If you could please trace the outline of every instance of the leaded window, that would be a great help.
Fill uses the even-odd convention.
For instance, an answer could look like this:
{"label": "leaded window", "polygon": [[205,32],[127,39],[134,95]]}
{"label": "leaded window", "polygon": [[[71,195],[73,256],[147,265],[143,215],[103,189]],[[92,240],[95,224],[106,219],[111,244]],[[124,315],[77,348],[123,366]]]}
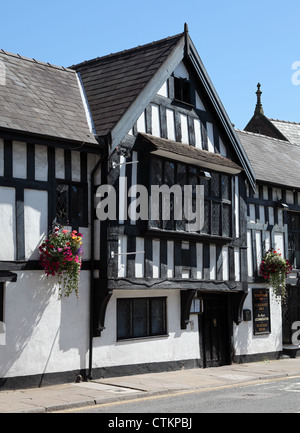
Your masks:
{"label": "leaded window", "polygon": [[56,219],[57,223],[65,225],[80,226],[87,226],[87,186],[84,184],[74,182],[70,182],[63,180],[65,181],[57,181],[56,188]]}
{"label": "leaded window", "polygon": [[[185,219],[184,208],[184,185],[192,185],[192,212],[196,212],[196,185],[202,185],[204,189],[204,225],[200,232],[201,233],[215,236],[232,237],[232,178],[230,175],[217,172],[210,172],[211,178],[203,177],[203,171],[198,167],[192,166],[174,161],[151,157],[151,168],[150,185],[166,185],[170,188],[175,185],[180,185],[182,193],[182,218],[178,220],[178,214],[175,218],[176,198],[174,193],[170,191],[170,200],[166,202],[169,205],[170,217],[167,221],[163,219],[162,210],[163,210],[162,193],[157,201],[151,201],[159,218],[154,219],[150,219],[150,228],[154,228],[164,230],[177,230],[186,231],[187,220]],[[149,211],[152,212],[151,205]]]}
{"label": "leaded window", "polygon": [[117,339],[119,340],[133,338],[149,337],[159,335],[164,335],[167,333],[166,316],[166,297],[158,297],[156,298],[142,298],[120,299],[117,300]]}

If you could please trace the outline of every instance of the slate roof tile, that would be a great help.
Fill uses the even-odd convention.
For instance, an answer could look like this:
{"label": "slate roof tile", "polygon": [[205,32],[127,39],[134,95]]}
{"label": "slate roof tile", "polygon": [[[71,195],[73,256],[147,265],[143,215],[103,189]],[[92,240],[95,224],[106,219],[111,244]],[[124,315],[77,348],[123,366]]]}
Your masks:
{"label": "slate roof tile", "polygon": [[71,67],[79,72],[81,76],[93,118],[96,130],[99,136],[104,136],[108,134],[126,111],[144,87],[159,68],[163,62],[182,37],[183,33],[159,41],[88,61]]}
{"label": "slate roof tile", "polygon": [[254,170],[256,178],[259,181],[267,182],[288,187],[300,188],[300,172],[299,168],[300,154],[300,146],[289,142],[254,133],[237,130],[237,134],[242,144]]}
{"label": "slate roof tile", "polygon": [[7,128],[23,132],[75,141],[85,142],[91,144],[98,143],[89,129],[76,75],[73,70],[54,66],[0,50],[0,68],[1,72],[0,87],[0,128]]}

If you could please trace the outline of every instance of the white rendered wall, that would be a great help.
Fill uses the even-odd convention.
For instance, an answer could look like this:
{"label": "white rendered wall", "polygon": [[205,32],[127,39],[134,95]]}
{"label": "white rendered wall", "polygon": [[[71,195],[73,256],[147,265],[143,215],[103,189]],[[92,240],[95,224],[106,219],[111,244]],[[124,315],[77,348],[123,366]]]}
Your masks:
{"label": "white rendered wall", "polygon": [[[159,292],[154,290],[140,291],[135,290],[129,291],[115,290],[109,302],[107,309],[105,323],[106,328],[102,333],[101,337],[94,338],[93,361],[93,368],[107,367],[121,365],[129,365],[142,363],[167,362],[182,360],[200,359],[199,339],[198,328],[198,319],[197,315],[191,315],[190,318],[193,323],[188,325],[186,330],[180,329],[180,291],[176,290],[160,290]],[[124,297],[153,297],[158,296],[167,297],[167,328],[168,336],[133,339],[125,341],[117,341],[116,299]]]}
{"label": "white rendered wall", "polygon": [[[234,324],[234,330],[233,334],[234,338],[234,349],[237,356],[242,355],[261,354],[276,352],[282,350],[282,330],[281,307],[280,303],[276,299],[273,293],[272,289],[270,289],[270,305],[271,333],[262,335],[253,335],[253,322],[252,320],[247,322],[242,321],[238,326]],[[260,288],[263,286],[250,285],[249,292],[244,304],[243,309],[251,309],[252,319],[253,319],[252,300],[252,288]]]}
{"label": "white rendered wall", "polygon": [[17,272],[18,278],[16,283],[10,282],[6,284],[5,320],[5,345],[0,345],[0,377],[11,377],[77,370],[88,367],[89,307],[89,271],[82,271],[80,277],[79,300],[75,295],[59,300],[56,281],[55,277],[46,278],[43,272],[37,271]]}

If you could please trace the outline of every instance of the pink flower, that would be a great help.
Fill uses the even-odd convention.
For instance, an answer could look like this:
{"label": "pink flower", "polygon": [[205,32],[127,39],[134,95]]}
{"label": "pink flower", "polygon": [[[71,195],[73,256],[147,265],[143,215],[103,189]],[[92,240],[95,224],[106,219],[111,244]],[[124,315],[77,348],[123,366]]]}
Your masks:
{"label": "pink flower", "polygon": [[62,230],[62,234],[63,233],[65,234],[69,232],[65,229],[66,230]]}

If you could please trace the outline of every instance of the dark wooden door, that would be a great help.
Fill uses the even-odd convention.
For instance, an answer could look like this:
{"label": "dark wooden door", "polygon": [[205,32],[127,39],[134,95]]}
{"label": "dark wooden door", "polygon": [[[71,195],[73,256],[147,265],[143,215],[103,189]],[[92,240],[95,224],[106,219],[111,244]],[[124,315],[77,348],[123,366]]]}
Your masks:
{"label": "dark wooden door", "polygon": [[230,346],[229,329],[228,325],[229,321],[228,314],[228,300],[226,295],[219,294],[217,295],[208,295],[203,297],[204,307],[204,311],[200,326],[200,330],[202,343],[203,365],[205,367],[214,367],[230,364]]}

